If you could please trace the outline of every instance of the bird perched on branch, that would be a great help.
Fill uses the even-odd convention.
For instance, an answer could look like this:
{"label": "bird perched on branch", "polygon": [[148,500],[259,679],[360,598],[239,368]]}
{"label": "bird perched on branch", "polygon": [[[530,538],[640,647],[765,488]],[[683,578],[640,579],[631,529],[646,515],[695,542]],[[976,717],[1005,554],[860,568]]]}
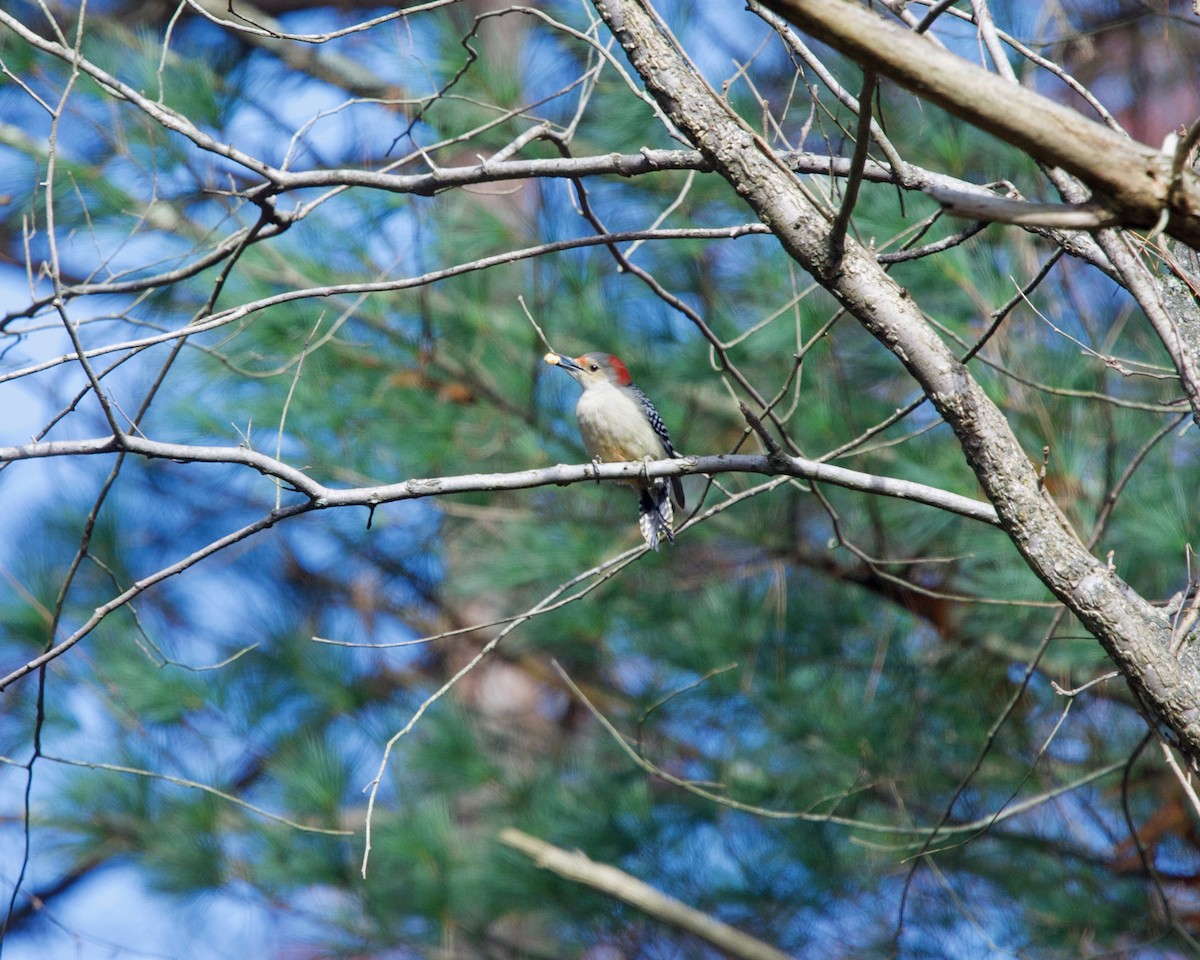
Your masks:
{"label": "bird perched on branch", "polygon": [[[677,456],[662,418],[646,395],[634,385],[626,365],[614,355],[593,352],[574,358],[551,353],[546,354],[545,361],[564,370],[582,387],[582,394],[576,406],[576,414],[585,448],[595,462],[632,462],[673,458]],[[639,527],[650,549],[657,550],[662,535],[673,541],[673,503],[681,510],[686,506],[679,477],[668,478],[632,478],[621,481],[637,487],[639,494]]]}

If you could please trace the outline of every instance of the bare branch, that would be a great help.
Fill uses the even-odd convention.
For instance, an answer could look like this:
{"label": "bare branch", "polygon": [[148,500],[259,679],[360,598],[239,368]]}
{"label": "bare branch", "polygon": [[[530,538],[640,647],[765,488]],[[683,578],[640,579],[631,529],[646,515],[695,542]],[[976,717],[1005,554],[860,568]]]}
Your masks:
{"label": "bare branch", "polygon": [[1200,178],[1184,170],[1177,189],[1171,190],[1171,158],[1150,147],[1135,142],[1057,102],[981,68],[861,8],[857,3],[820,0],[767,0],[765,4],[807,32],[850,57],[867,69],[889,78],[961,118],[1015,146],[1047,165],[1064,168],[1094,191],[1097,201],[1111,208],[1123,223],[1149,227],[1157,223],[1164,208],[1171,212],[1165,231],[1193,247],[1200,247]]}
{"label": "bare branch", "polygon": [[525,489],[550,485],[567,485],[597,479],[654,478],[697,474],[750,473],[771,476],[791,476],[933,506],[984,523],[997,524],[996,512],[984,502],[915,482],[879,476],[785,454],[780,451],[768,456],[751,454],[700,456],[649,462],[560,465],[509,473],[477,474],[415,479],[387,485],[342,489],[325,486],[298,469],[269,456],[244,447],[207,447],[159,442],[136,436],[38,443],[0,449],[0,463],[48,457],[104,455],[120,452],[181,462],[238,464],[279,480],[307,498],[313,509],[353,506],[373,507],[384,503],[469,492]]}
{"label": "bare branch", "polygon": [[[561,251],[638,239],[730,239],[751,235],[764,235],[770,231],[762,224],[749,223],[729,227],[647,231],[626,231],[554,242],[512,250],[408,278],[339,284],[290,290],[212,314],[201,320],[194,319],[177,329],[147,337],[83,350],[83,356],[88,359],[109,353],[140,349],[158,344],[186,338],[231,324],[270,307],[302,300],[348,294],[377,293],[417,288],[452,277]],[[79,359],[75,353],[69,353],[0,375],[0,383],[25,377]],[[241,246],[245,245],[253,236],[249,233],[241,236]]]}
{"label": "bare branch", "polygon": [[119,97],[132,103],[162,126],[182,135],[202,149],[224,157],[268,179],[273,168],[256,158],[228,144],[223,143],[200,130],[190,119],[174,110],[152,100],[63,45],[46,39],[29,29],[14,16],[0,9],[0,24],[7,27],[32,46],[54,56],[75,67]]}
{"label": "bare branch", "polygon": [[1034,226],[1070,230],[1092,230],[1119,224],[1121,218],[1101,204],[1093,201],[1076,204],[1037,203],[1014,198],[980,194],[976,192],[966,193],[956,189],[932,185],[924,191],[945,208],[952,216],[1030,227]]}
{"label": "bare branch", "polygon": [[789,955],[704,913],[662,893],[653,887],[614,867],[593,861],[581,852],[569,852],[514,828],[506,828],[499,833],[500,841],[531,858],[538,867],[550,870],[569,880],[584,884],[631,905],[656,919],[696,936],[729,955],[747,960],[791,960]]}
{"label": "bare branch", "polygon": [[[640,6],[628,0],[593,0],[649,88],[671,113],[673,121],[710,157],[763,222],[768,223],[784,248],[904,364],[954,431],[966,459],[996,510],[1001,524],[1029,566],[1098,639],[1154,714],[1174,731],[1188,751],[1200,756],[1200,675],[1171,655],[1168,619],[1089,552],[1045,490],[1004,415],[942,341],[906,293],[860,245],[847,238],[843,270],[832,275],[829,249],[830,219],[811,202],[767,144],[720,100],[660,33]],[[907,56],[924,71],[925,89],[970,76],[975,82],[973,109],[990,94],[995,102],[1012,105],[1028,92],[949,57],[912,33],[885,25],[853,4],[791,0],[771,4],[856,55],[865,44],[864,65],[890,76],[897,71],[889,55]],[[1078,128],[1096,165],[1120,167],[1131,158],[1129,141],[1046,100],[1049,115],[1067,126],[1056,135],[1060,143]],[[1079,161],[1074,145],[1060,160]],[[1029,103],[1022,104],[1022,122],[1031,122]],[[1149,161],[1138,168],[1145,177]]]}
{"label": "bare branch", "polygon": [[74,633],[0,679],[0,691],[60,656],[84,638],[112,612],[129,602],[150,587],[182,572],[206,558],[273,526],[281,520],[310,511],[313,507],[307,503],[277,511],[212,542],[177,562],[135,583],[120,594],[94,610],[92,614]]}
{"label": "bare branch", "polygon": [[[268,810],[210,785],[189,779],[154,771],[97,761],[81,760],[44,754],[40,757],[48,762],[68,766],[100,770],[152,779],[203,792],[249,812],[298,831],[333,836],[352,836],[354,831],[344,829],[320,827],[304,824]],[[20,767],[26,765],[1,755],[0,763]]]}

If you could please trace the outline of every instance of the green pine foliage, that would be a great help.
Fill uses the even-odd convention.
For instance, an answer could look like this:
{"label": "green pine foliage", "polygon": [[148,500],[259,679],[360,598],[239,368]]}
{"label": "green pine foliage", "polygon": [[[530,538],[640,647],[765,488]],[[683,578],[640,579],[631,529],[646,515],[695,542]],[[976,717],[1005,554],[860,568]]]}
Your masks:
{"label": "green pine foliage", "polygon": [[[1101,648],[1067,617],[1041,654],[1053,600],[1000,531],[922,506],[792,480],[736,504],[623,569],[553,596],[566,603],[514,627],[494,654],[433,703],[427,702],[482,646],[573,577],[639,544],[634,494],[615,483],[454,494],[355,510],[321,510],[242,541],[138,597],[48,668],[40,723],[35,675],[4,692],[5,795],[19,798],[36,722],[41,740],[30,832],[38,874],[131,865],[164,909],[221,897],[249,904],[278,923],[277,951],[316,956],[601,957],[703,956],[697,940],[537,867],[496,841],[509,826],[618,867],[799,957],[892,956],[902,889],[912,876],[899,942],[906,956],[999,956],[1171,956],[1195,926],[1188,883],[1197,855],[1190,827],[1157,834],[1151,851],[1178,914],[1172,933],[1131,841],[1117,772],[1009,816],[1004,812],[1128,757],[1146,731],[1130,692],[1113,680],[1070,702],[1058,694],[1110,669]],[[156,440],[254,449],[335,487],[520,470],[584,460],[572,419],[576,387],[540,360],[545,349],[518,304],[521,296],[557,351],[622,355],[688,455],[754,450],[735,401],[746,398],[696,327],[596,245],[502,264],[398,291],[294,298],[192,338],[171,365],[143,427]],[[97,298],[87,343],[140,338],[216,312],[302,290],[401,278],[592,232],[569,179],[543,179],[413,196],[356,188],[330,197],[270,239],[149,293]],[[1048,447],[1045,483],[1068,520],[1087,538],[1132,459],[1172,419],[1177,383],[1123,373],[1094,354],[1162,369],[1166,357],[1122,291],[1096,271],[1066,258],[970,365],[1036,461]],[[355,104],[315,125],[296,169],[379,168],[412,151],[400,174],[477,163],[544,118],[569,123],[580,91],[537,104],[597,59],[588,46],[529,15],[486,18],[464,48],[473,20],[459,9],[352,39],[404,104]],[[114,457],[75,463],[58,490],[7,516],[0,649],[7,670],[68,635],[114,594],[297,496],[245,468],[127,458],[59,610],[58,591]],[[847,316],[810,343],[837,308],[767,237],[646,242],[632,259],[701,316],[763,397],[783,391],[775,413],[807,457],[837,449],[921,396],[899,362]],[[153,123],[94,82],[82,79],[67,103],[53,204],[73,281],[162,274],[257,221],[262,210],[237,194],[258,181]],[[329,83],[188,17],[162,60],[162,23],[130,27],[109,11],[93,13],[84,55],[166,104],[217,138],[280,163],[292,135],[329,97]],[[1177,428],[1147,452],[1094,547],[1145,597],[1177,591],[1195,514],[1191,438]],[[994,225],[959,247],[891,270],[961,355],[1054,250],[1045,239]],[[663,228],[735,226],[753,218],[720,176],[675,172],[585,179],[588,205],[610,230],[644,229],[678,199]],[[966,125],[887,90],[883,117],[909,161],[975,181],[1012,177],[1032,195],[1040,183],[1034,163]],[[950,432],[927,403],[833,463],[980,497],[979,487]],[[681,148],[610,66],[599,75],[570,148],[574,157]],[[2,141],[0,224],[9,263],[22,263],[22,216],[37,222],[32,245],[44,255],[46,121],[21,115],[29,142]],[[855,210],[854,235],[884,252],[949,237],[963,225],[942,217],[917,239],[906,233],[937,208],[926,198],[868,183]],[[745,57],[767,36],[759,23],[721,39],[713,26],[744,15],[670,5],[669,22],[709,71],[712,49]],[[793,90],[794,67],[774,42],[749,73],[798,139],[811,103]],[[1133,767],[1127,803],[1141,826],[1167,815],[1174,780],[1149,756]],[[49,95],[67,82],[68,68],[0,31],[0,59]],[[168,356],[169,344],[132,360],[115,390],[130,417]],[[706,511],[765,477],[686,478],[689,511]],[[792,146],[849,155],[854,118],[840,108]],[[428,710],[392,751],[371,812],[371,861],[360,876],[368,796],[386,743],[426,705]],[[67,346],[36,330],[10,348],[13,367]],[[734,84],[730,106],[758,126],[763,107],[747,85]],[[57,411],[85,384],[75,370],[46,387]],[[93,402],[64,435],[103,436],[107,428]],[[997,731],[993,729],[1036,654],[1041,664]],[[315,188],[272,200],[289,214],[322,194]],[[842,189],[815,175],[806,181],[834,207]],[[587,30],[578,8],[550,3],[551,15]],[[556,159],[552,144],[534,140],[518,157]],[[8,935],[18,939],[45,926],[26,916]],[[851,90],[859,75],[831,58]]]}

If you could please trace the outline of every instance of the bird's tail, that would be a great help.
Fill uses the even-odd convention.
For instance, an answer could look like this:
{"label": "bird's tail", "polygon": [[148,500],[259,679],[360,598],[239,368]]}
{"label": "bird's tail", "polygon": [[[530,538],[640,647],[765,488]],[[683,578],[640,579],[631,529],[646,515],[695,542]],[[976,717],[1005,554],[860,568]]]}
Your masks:
{"label": "bird's tail", "polygon": [[673,513],[668,484],[664,482],[640,490],[639,509],[639,526],[644,538],[651,549],[657,551],[661,537],[665,534],[667,540],[673,542]]}

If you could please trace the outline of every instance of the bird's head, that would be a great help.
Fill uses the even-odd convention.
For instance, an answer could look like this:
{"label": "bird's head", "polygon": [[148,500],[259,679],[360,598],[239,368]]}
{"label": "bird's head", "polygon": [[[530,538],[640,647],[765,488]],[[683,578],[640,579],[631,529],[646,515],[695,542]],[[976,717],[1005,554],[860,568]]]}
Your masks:
{"label": "bird's head", "polygon": [[599,352],[590,352],[575,358],[552,353],[546,354],[544,359],[549,364],[560,367],[577,381],[584,389],[609,383],[619,387],[629,386],[632,381],[626,365],[616,356]]}

